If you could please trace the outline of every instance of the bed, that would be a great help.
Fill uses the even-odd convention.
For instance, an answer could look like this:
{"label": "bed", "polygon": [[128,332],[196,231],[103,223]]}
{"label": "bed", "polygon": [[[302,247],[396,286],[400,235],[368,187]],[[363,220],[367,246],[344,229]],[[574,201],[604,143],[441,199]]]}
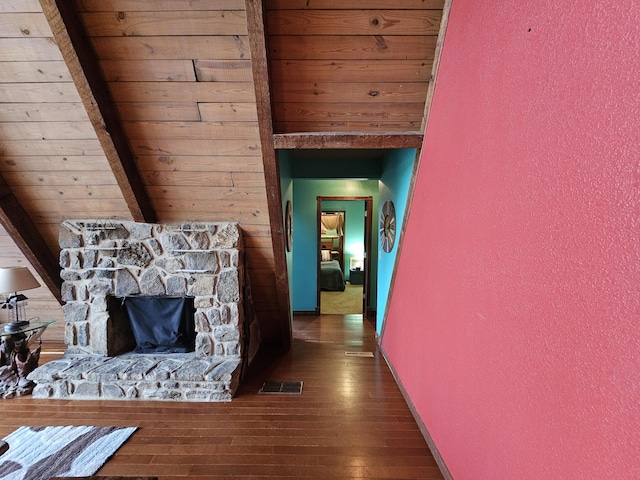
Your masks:
{"label": "bed", "polygon": [[332,291],[344,291],[346,287],[346,283],[343,272],[338,261],[334,260],[330,260],[326,261],[322,261],[320,265],[320,286],[321,290]]}

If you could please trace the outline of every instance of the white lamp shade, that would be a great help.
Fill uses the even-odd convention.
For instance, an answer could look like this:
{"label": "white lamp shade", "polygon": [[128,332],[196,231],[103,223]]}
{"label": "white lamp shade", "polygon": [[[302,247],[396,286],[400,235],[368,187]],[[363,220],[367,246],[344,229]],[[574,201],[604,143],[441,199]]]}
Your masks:
{"label": "white lamp shade", "polygon": [[6,268],[0,268],[0,293],[11,293],[36,288],[41,286],[31,273],[27,267],[8,267]]}

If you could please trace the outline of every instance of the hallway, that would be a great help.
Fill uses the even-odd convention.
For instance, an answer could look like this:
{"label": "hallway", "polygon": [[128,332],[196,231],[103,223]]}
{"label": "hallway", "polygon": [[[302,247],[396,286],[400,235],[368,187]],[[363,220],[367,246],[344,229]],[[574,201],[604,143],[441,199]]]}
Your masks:
{"label": "hallway", "polygon": [[[140,426],[139,430],[98,473],[102,475],[138,476],[152,475],[162,479],[192,478],[205,479],[271,478],[364,479],[442,479],[441,474],[382,356],[376,349],[373,323],[357,315],[295,316],[293,348],[269,363],[259,356],[254,364],[266,367],[252,371],[231,403],[198,403],[35,400],[29,397],[2,401],[3,423],[0,427],[0,437],[5,436],[21,425],[94,425]],[[263,381],[303,381],[302,394],[257,394]],[[373,357],[345,355],[345,352],[373,352]],[[62,347],[44,344],[44,348]]]}

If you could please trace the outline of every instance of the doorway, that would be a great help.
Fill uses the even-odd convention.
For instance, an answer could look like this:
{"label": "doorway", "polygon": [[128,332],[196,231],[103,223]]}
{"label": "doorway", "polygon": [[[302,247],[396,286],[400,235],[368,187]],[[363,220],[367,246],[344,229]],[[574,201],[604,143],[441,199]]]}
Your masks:
{"label": "doorway", "polygon": [[368,253],[371,247],[372,217],[373,198],[369,196],[317,196],[317,294],[316,311],[322,314],[362,314],[366,317],[370,309],[369,303],[371,278]]}

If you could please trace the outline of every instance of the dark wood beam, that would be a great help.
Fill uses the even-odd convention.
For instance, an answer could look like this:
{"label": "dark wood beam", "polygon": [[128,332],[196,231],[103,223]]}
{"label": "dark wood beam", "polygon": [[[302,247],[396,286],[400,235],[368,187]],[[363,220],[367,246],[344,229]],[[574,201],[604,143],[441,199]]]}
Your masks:
{"label": "dark wood beam", "polygon": [[39,0],[55,39],[65,61],[92,124],[134,220],[142,222],[156,222],[156,216],[136,166],[134,158],[119,120],[106,84],[101,76],[97,58],[84,31],[80,20],[74,8],[75,2],[67,0]]}
{"label": "dark wood beam", "polygon": [[317,133],[302,133],[274,134],[273,139],[273,145],[275,149],[384,149],[407,148],[421,148],[423,139],[423,132],[380,133],[358,132],[349,133],[337,132],[319,132]]}
{"label": "dark wood beam", "polygon": [[60,270],[58,260],[53,254],[26,212],[9,187],[4,177],[0,176],[0,222],[27,260],[40,276],[55,298],[62,304]]}
{"label": "dark wood beam", "polygon": [[282,205],[278,158],[273,146],[273,129],[272,106],[268,70],[267,49],[264,22],[263,0],[245,0],[248,33],[251,52],[253,77],[258,117],[259,131],[263,161],[275,268],[275,277],[278,300],[278,320],[280,327],[283,347],[288,350],[291,346],[292,338],[292,321],[285,247],[284,219]]}

